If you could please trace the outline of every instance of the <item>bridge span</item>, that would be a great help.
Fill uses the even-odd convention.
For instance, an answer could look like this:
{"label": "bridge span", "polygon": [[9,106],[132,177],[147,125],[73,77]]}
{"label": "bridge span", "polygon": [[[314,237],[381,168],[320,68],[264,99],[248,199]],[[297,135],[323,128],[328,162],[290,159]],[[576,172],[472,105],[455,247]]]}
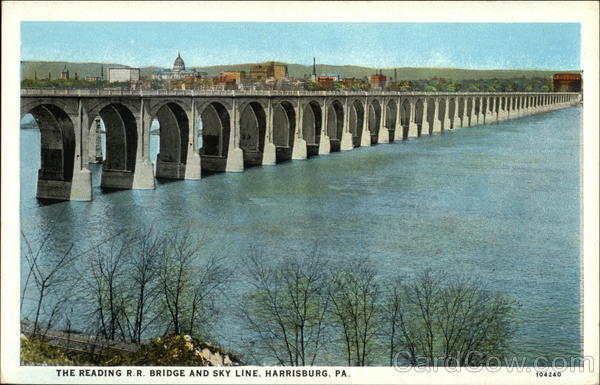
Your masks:
{"label": "bridge span", "polygon": [[37,197],[41,199],[70,200],[92,200],[91,174],[88,164],[98,139],[94,121],[101,118],[106,128],[106,153],[102,168],[101,187],[109,189],[152,189],[155,185],[155,175],[149,153],[150,129],[153,119],[159,120],[160,142],[156,163],[156,177],[168,179],[200,179],[203,172],[238,172],[255,165],[271,165],[293,159],[299,159],[381,143],[388,143],[475,125],[486,124],[567,107],[580,102],[580,93],[459,93],[370,91],[366,92],[304,91],[224,91],[168,90],[139,91],[82,89],[21,89],[21,117],[29,113],[34,117],[41,131],[41,166],[38,174]]}

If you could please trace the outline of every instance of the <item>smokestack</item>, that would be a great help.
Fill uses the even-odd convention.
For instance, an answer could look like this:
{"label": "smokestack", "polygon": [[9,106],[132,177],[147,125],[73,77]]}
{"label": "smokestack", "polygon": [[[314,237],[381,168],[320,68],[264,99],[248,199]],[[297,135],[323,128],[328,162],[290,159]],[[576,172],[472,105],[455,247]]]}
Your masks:
{"label": "smokestack", "polygon": [[313,57],[313,75],[316,76],[316,59],[317,58]]}
{"label": "smokestack", "polygon": [[397,70],[398,69],[394,68],[394,81],[397,81]]}

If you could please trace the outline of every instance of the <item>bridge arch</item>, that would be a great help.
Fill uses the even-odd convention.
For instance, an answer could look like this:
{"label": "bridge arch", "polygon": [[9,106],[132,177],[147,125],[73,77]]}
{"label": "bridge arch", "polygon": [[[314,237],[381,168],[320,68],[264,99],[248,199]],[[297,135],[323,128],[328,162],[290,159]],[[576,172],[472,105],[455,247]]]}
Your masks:
{"label": "bridge arch", "polygon": [[296,112],[291,102],[287,101],[282,101],[277,103],[273,107],[273,143],[276,149],[276,161],[279,162],[291,160],[296,128]]}
{"label": "bridge arch", "polygon": [[349,121],[349,130],[352,135],[353,147],[360,147],[362,131],[363,131],[363,126],[365,115],[365,109],[362,102],[358,99],[354,99],[349,105],[348,117]]}
{"label": "bridge arch", "polygon": [[[55,104],[46,103],[38,104],[27,106],[21,111],[23,116],[29,114],[34,118],[40,130],[41,152],[41,157],[40,168],[38,174],[38,197],[43,198],[49,197],[40,190],[41,186],[46,183],[43,181],[64,182],[68,182],[72,181],[75,162],[75,132],[73,122],[66,112]],[[63,199],[69,199],[70,191],[65,191]],[[71,189],[68,186],[63,184],[63,188]],[[57,199],[62,198],[57,195]]]}
{"label": "bridge arch", "polygon": [[335,152],[340,151],[340,148],[344,125],[344,109],[342,104],[339,100],[335,99],[330,102],[330,103],[327,109],[327,133],[330,138],[330,151]]}
{"label": "bridge arch", "polygon": [[389,133],[389,142],[393,142],[396,137],[402,137],[402,134],[396,132],[396,123],[398,108],[397,104],[394,100],[390,99],[386,104],[386,120],[385,125]]}
{"label": "bridge arch", "polygon": [[410,122],[412,118],[411,113],[411,103],[409,99],[408,98],[404,98],[401,103],[401,119],[402,133],[402,137],[403,139],[407,138]]}
{"label": "bridge arch", "polygon": [[422,135],[424,124],[424,110],[425,106],[424,99],[422,98],[418,98],[415,103],[415,118],[414,120],[417,125],[418,135]]}
{"label": "bridge arch", "polygon": [[160,134],[159,149],[156,162],[156,177],[163,178],[180,179],[184,177],[187,158],[190,124],[188,115],[182,106],[175,102],[166,102],[154,109],[155,112],[150,114],[151,119],[157,118]]}
{"label": "bridge arch", "polygon": [[249,167],[261,165],[264,151],[266,126],[266,115],[265,110],[262,104],[256,101],[252,101],[241,105],[240,110],[239,126],[240,128],[240,147],[243,151],[244,167]]}
{"label": "bridge arch", "polygon": [[378,136],[382,113],[381,105],[377,99],[372,99],[368,105],[369,110],[368,121],[368,128],[371,139],[371,144],[377,144],[378,140]]}
{"label": "bridge arch", "polygon": [[302,117],[302,130],[303,138],[306,142],[307,150],[307,155],[310,156],[318,155],[319,146],[322,122],[322,110],[320,105],[317,101],[311,100],[303,106]]}
{"label": "bridge arch", "polygon": [[[119,103],[112,103],[104,106],[98,113],[104,124],[105,130],[106,154],[102,169],[102,179],[101,186],[105,188],[110,188],[131,189],[133,182],[133,176],[136,164],[137,144],[138,138],[136,118],[129,108]],[[93,120],[89,128],[91,130],[94,124]]]}
{"label": "bridge arch", "polygon": [[197,106],[197,117],[195,127],[195,133],[197,146],[201,159],[202,173],[207,174],[225,171],[230,139],[231,118],[227,105],[219,101],[211,101]]}

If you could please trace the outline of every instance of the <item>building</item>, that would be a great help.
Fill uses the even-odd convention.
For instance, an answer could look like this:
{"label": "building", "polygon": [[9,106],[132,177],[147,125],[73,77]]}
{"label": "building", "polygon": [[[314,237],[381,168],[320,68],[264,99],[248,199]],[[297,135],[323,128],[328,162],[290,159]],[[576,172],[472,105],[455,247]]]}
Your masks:
{"label": "building", "polygon": [[89,76],[87,76],[83,79],[86,81],[93,82],[97,82],[101,81],[101,77]]}
{"label": "building", "polygon": [[266,62],[268,63],[257,64],[251,65],[249,73],[248,80],[252,82],[263,82],[270,78],[274,78],[276,80],[283,79],[287,77],[287,65],[275,62]]}
{"label": "building", "polygon": [[208,73],[204,72],[197,71],[194,69],[186,69],[184,61],[181,57],[178,51],[178,55],[174,62],[172,69],[162,69],[155,72],[152,77],[153,79],[158,80],[164,81],[179,80],[185,79],[191,77],[206,77]]}
{"label": "building", "polygon": [[372,90],[373,89],[378,89],[380,90],[385,89],[387,83],[387,79],[385,75],[381,74],[375,74],[370,76],[370,80],[369,82]]}
{"label": "building", "polygon": [[221,72],[217,79],[218,79],[218,82],[225,83],[231,83],[240,84],[246,80],[246,72],[244,71],[223,71],[225,72]]}
{"label": "building", "polygon": [[140,68],[108,68],[108,80],[110,83],[117,82],[136,82],[140,80]]}
{"label": "building", "polygon": [[339,81],[342,77],[339,75],[330,75],[322,74],[317,78],[317,82],[320,88],[324,90],[332,90],[334,87],[335,82]]}
{"label": "building", "polygon": [[582,78],[581,74],[577,73],[558,73],[553,75],[552,80],[553,92],[580,92],[582,88]]}
{"label": "building", "polygon": [[320,74],[320,77],[326,77],[331,78],[335,81],[341,81],[342,79],[342,75],[340,74],[322,74],[324,73]]}
{"label": "building", "polygon": [[69,71],[66,65],[66,63],[64,67],[64,68],[60,75],[60,79],[63,80],[69,80],[70,76]]}

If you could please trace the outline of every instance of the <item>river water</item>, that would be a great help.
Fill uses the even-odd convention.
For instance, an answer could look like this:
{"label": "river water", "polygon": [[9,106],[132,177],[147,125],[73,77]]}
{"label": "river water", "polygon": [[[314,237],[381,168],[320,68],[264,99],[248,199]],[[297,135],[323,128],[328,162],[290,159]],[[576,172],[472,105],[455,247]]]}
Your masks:
{"label": "river water", "polygon": [[[188,225],[203,238],[206,255],[214,253],[226,256],[233,270],[243,271],[249,248],[257,248],[274,259],[290,253],[303,253],[317,243],[320,254],[337,261],[366,255],[376,262],[383,278],[418,272],[428,267],[435,270],[465,272],[483,281],[489,289],[508,293],[518,300],[518,330],[513,346],[516,356],[530,359],[540,356],[580,356],[580,277],[579,200],[580,106],[490,125],[470,127],[435,136],[350,151],[272,166],[252,168],[242,173],[216,174],[201,180],[158,183],[155,190],[137,190],[102,193],[100,189],[100,165],[90,165],[94,172],[93,202],[67,202],[43,206],[35,198],[37,168],[40,164],[39,131],[34,129],[21,130],[21,227],[30,239],[37,239],[55,221],[58,230],[49,242],[57,249],[72,241],[80,251],[95,243],[108,233],[153,224],[166,231],[182,224]],[[235,350],[244,331],[231,319],[221,333],[221,343]],[[238,298],[244,287],[238,285],[230,289],[229,298]],[[155,160],[157,138],[153,136],[152,151]],[[225,308],[235,308],[237,303],[233,300]]]}

